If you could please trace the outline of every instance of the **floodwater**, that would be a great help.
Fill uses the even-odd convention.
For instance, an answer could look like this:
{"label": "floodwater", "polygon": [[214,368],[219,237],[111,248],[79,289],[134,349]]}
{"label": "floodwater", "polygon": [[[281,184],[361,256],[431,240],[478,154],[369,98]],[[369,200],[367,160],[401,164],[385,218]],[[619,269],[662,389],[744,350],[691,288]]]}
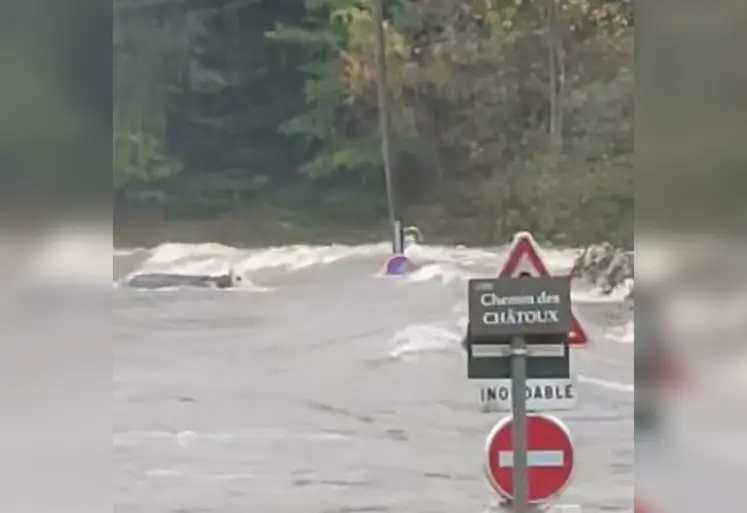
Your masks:
{"label": "floodwater", "polygon": [[[221,272],[230,264],[250,281],[241,291],[195,290],[139,291],[118,287],[114,292],[113,452],[115,461],[114,500],[117,513],[345,513],[360,512],[424,513],[483,512],[497,501],[486,482],[482,470],[484,439],[501,414],[479,412],[477,390],[466,378],[466,365],[459,343],[464,328],[466,278],[490,275],[500,263],[502,249],[422,248],[415,257],[429,264],[409,277],[381,277],[386,247],[294,247],[247,251],[216,245],[171,245],[149,250],[117,251],[114,266],[117,279],[137,271]],[[575,290],[574,310],[592,340],[589,347],[573,352],[579,381],[577,409],[557,414],[568,426],[577,448],[574,481],[558,502],[581,505],[584,512],[633,512],[633,362],[632,315],[618,297],[603,298],[591,290]],[[560,269],[571,264],[570,252],[550,252],[550,268]]]}

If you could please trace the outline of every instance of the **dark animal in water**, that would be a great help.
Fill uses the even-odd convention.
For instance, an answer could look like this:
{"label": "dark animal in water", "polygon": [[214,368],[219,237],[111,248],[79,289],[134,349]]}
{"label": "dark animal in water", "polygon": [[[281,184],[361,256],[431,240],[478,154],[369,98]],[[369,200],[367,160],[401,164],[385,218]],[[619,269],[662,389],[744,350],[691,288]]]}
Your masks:
{"label": "dark animal in water", "polygon": [[186,275],[170,273],[148,273],[136,275],[125,281],[125,285],[133,288],[150,289],[155,289],[177,287],[216,288],[223,289],[236,287],[241,281],[241,277],[232,271],[228,273],[214,276],[206,275]]}

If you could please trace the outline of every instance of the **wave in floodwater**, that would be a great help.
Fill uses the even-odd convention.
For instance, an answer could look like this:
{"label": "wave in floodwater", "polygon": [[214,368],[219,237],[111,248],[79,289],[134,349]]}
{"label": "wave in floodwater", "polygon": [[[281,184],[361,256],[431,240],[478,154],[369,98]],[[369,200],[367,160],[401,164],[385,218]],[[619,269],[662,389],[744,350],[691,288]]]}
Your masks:
{"label": "wave in floodwater", "polygon": [[[249,250],[218,244],[167,244],[151,248],[116,249],[113,263],[115,281],[149,273],[219,276],[233,269],[245,282],[266,289],[261,294],[244,287],[239,293],[178,289],[152,294],[121,287],[112,294],[115,302],[113,444],[123,486],[117,493],[146,512],[155,504],[174,510],[204,506],[211,510],[238,511],[247,504],[267,504],[272,509],[303,486],[311,494],[285,510],[328,509],[326,487],[348,487],[337,505],[352,510],[398,511],[423,509],[422,498],[399,493],[402,489],[427,489],[436,479],[456,482],[425,507],[445,512],[444,504],[483,504],[484,487],[475,440],[482,437],[492,420],[480,410],[478,384],[466,380],[462,340],[466,318],[466,279],[495,275],[505,257],[506,247],[484,248],[413,245],[406,251],[416,270],[405,276],[383,277],[381,272],[389,255],[389,244],[310,246],[306,244]],[[630,489],[605,482],[611,468],[625,468],[627,482],[632,480],[630,419],[632,415],[633,347],[617,341],[627,320],[622,301],[603,298],[592,286],[574,283],[575,309],[594,344],[574,356],[579,382],[579,408],[565,416],[589,456],[584,459],[590,479],[580,478],[578,488],[568,491],[570,501],[593,488],[593,500],[611,504]],[[576,255],[573,249],[547,249],[542,253],[551,272],[568,274]]]}
{"label": "wave in floodwater", "polygon": [[[256,293],[271,293],[274,288],[263,283],[265,275],[286,276],[309,270],[332,269],[347,262],[363,262],[360,273],[379,274],[390,251],[389,243],[358,245],[292,245],[255,249],[244,249],[216,243],[193,244],[187,243],[165,243],[152,248],[111,248],[111,234],[104,230],[73,228],[25,244],[14,241],[0,241],[3,267],[14,271],[4,275],[20,284],[31,282],[37,285],[73,283],[79,285],[114,283],[115,287],[129,277],[151,273],[171,273],[179,275],[219,275],[232,270],[243,277],[240,288],[225,290]],[[407,248],[406,254],[416,265],[416,270],[406,276],[393,278],[400,287],[413,287],[438,285],[459,287],[471,277],[493,275],[505,257],[508,246],[489,248],[473,248],[415,244]],[[427,335],[418,335],[418,329],[411,328],[409,337],[401,334],[394,350],[397,355],[413,355],[423,351],[438,351],[456,343],[453,333],[463,329],[463,314],[449,334],[438,332],[439,328],[418,328]],[[570,270],[578,249],[543,248],[543,255],[552,273],[566,273]],[[581,303],[620,302],[627,291],[619,289],[606,296],[593,287],[576,287],[573,291],[573,301]],[[617,328],[616,336],[624,343],[633,343],[634,322],[631,318],[628,324]],[[177,291],[184,287],[174,286],[164,290]],[[322,279],[335,279],[334,271]],[[294,283],[288,282],[284,286],[292,287]],[[417,342],[426,339],[430,342]]]}
{"label": "wave in floodwater", "polygon": [[[196,244],[166,243],[153,248],[114,249],[114,279],[138,273],[219,274],[231,269],[238,273],[245,274],[270,269],[282,269],[289,272],[298,271],[314,266],[327,265],[354,258],[377,258],[381,260],[382,266],[391,249],[388,243],[361,245],[330,245],[326,246],[292,245],[258,249],[242,249],[215,243]],[[407,279],[414,282],[438,279],[449,281],[455,279],[466,280],[470,275],[465,271],[471,267],[483,267],[487,270],[495,269],[502,261],[508,246],[488,249],[421,245],[412,245],[406,249],[406,256],[422,267]],[[544,250],[548,266],[558,272],[570,270],[577,250],[572,249]]]}
{"label": "wave in floodwater", "polygon": [[[435,353],[461,351],[461,340],[467,324],[466,308],[459,307],[453,311],[461,315],[452,323],[414,324],[406,327],[396,332],[391,340],[390,358],[413,361],[421,355]],[[624,319],[620,324],[604,325],[603,336],[608,341],[621,344],[633,344],[635,328],[634,318]]]}
{"label": "wave in floodwater", "polygon": [[[193,244],[183,243],[165,243],[153,248],[115,248],[113,260],[113,274],[116,283],[151,273],[172,273],[176,275],[222,275],[232,270],[243,278],[236,288],[226,290],[250,292],[270,292],[274,288],[270,286],[258,285],[266,275],[289,275],[307,270],[329,268],[349,262],[366,262],[370,264],[366,269],[378,269],[371,275],[381,277],[381,271],[390,251],[389,243],[383,242],[378,244],[356,245],[291,245],[257,249],[243,249],[216,243]],[[404,277],[395,277],[398,285],[406,287],[426,284],[459,285],[473,277],[494,275],[505,258],[508,245],[492,248],[476,248],[413,244],[406,249],[406,255],[415,265],[415,270]],[[466,304],[462,315],[451,332],[441,327],[413,326],[405,333],[397,334],[392,357],[413,357],[421,352],[442,351],[459,343],[457,332],[461,331],[466,321]],[[632,284],[632,279],[625,287],[621,287],[608,294],[592,286],[574,286],[572,300],[579,303],[622,303]],[[579,250],[574,248],[566,249],[543,248],[543,256],[551,273],[568,274]],[[624,325],[616,327],[615,335],[621,343],[633,343],[634,322],[632,318]],[[179,285],[160,289],[166,291],[180,290]]]}

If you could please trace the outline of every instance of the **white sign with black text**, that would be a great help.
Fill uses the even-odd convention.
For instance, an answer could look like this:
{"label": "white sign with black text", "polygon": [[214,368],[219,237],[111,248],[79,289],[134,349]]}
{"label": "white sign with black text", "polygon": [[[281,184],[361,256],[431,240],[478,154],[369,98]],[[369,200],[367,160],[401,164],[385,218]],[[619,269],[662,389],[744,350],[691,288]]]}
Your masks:
{"label": "white sign with black text", "polygon": [[[538,412],[545,411],[569,410],[576,407],[577,387],[574,378],[551,378],[549,379],[533,379],[527,380],[526,393],[528,411]],[[512,383],[510,379],[500,380],[475,380],[471,381],[479,388],[479,397],[480,409],[485,412],[506,411],[511,411],[512,403]]]}

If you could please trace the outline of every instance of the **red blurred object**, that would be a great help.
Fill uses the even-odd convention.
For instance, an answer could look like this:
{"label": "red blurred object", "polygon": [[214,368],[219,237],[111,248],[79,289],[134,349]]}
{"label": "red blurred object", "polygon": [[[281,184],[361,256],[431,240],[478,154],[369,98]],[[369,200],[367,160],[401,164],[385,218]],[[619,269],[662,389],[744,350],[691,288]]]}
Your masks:
{"label": "red blurred object", "polygon": [[656,372],[656,380],[658,385],[664,388],[669,389],[678,388],[685,384],[687,376],[681,360],[675,357],[670,349],[662,347],[659,357]]}
{"label": "red blurred object", "polygon": [[648,508],[643,507],[640,502],[636,500],[634,503],[634,513],[651,513]]}

